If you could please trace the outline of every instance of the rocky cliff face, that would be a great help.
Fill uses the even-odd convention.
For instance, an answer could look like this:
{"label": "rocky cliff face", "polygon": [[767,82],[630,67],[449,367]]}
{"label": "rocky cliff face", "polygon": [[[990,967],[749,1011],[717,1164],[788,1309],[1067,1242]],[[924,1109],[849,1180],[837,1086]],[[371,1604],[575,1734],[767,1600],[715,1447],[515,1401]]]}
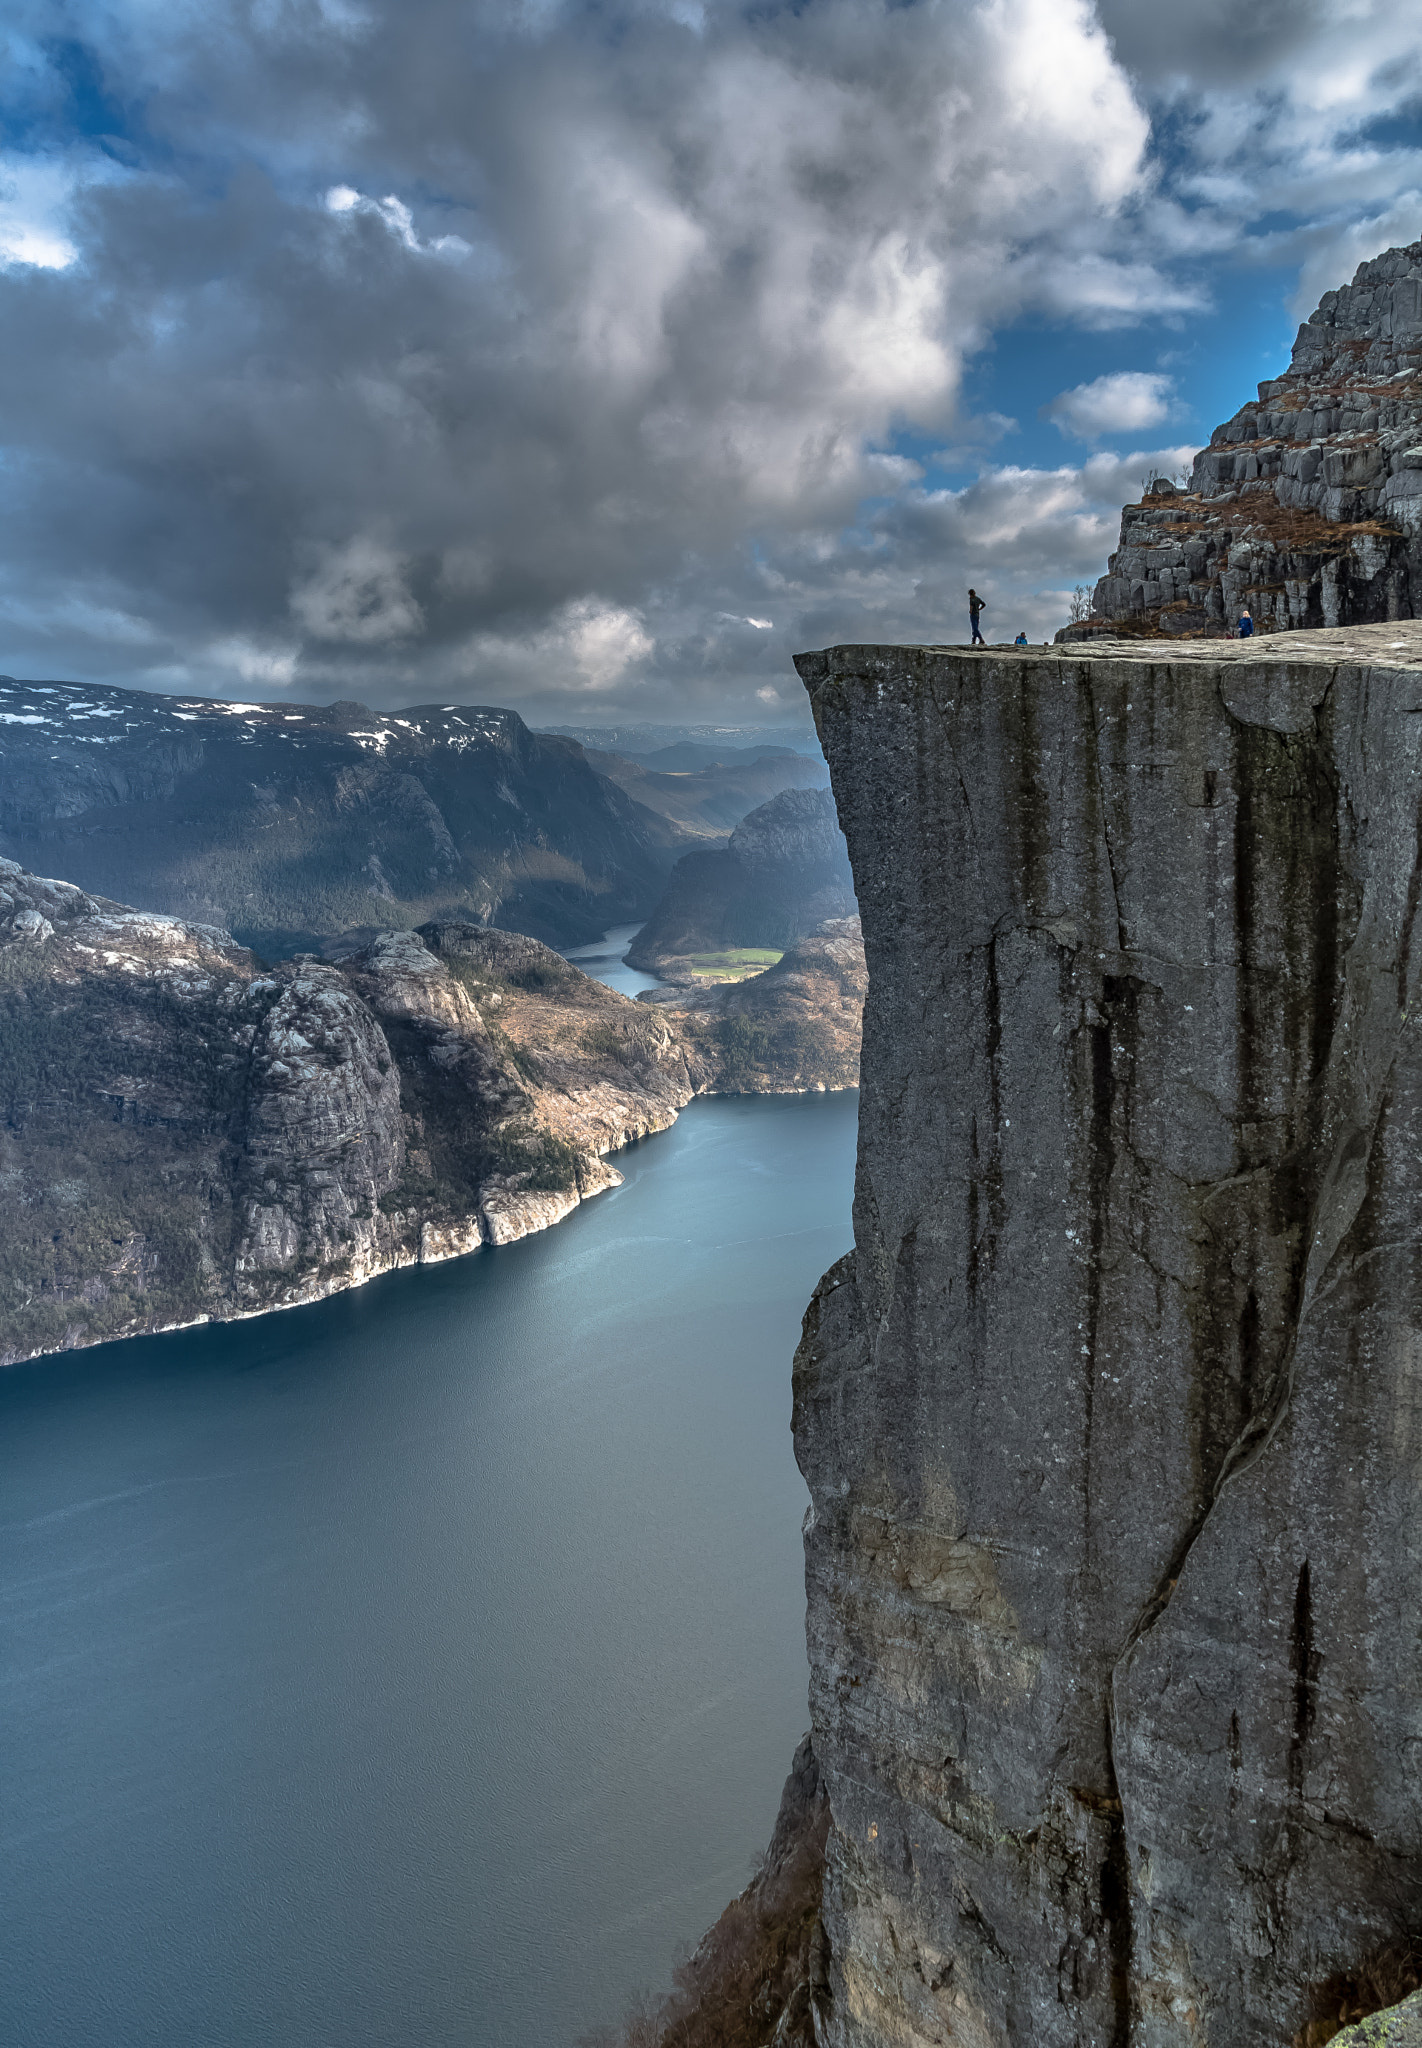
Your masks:
{"label": "rocky cliff face", "polygon": [[353,702],[322,706],[233,703],[62,683],[22,683],[0,677],[0,855],[153,911],[222,925],[271,957],[317,946],[318,937],[355,928],[409,927],[438,914],[512,926],[560,943],[596,937],[610,924],[644,913],[654,902],[684,836],[594,771],[575,742],[530,732],[516,713],[486,707],[435,704],[385,716]]}
{"label": "rocky cliff face", "polygon": [[1421,627],[1369,627],[1257,644],[1067,648],[1054,657],[851,646],[801,658],[853,860],[869,964],[854,1249],[817,1290],[796,1367],[795,1440],[812,1498],[806,1533],[813,1739],[832,1809],[824,1910],[832,1961],[816,2020],[821,2048],[960,2043],[976,2048],[1273,2048],[1328,2039],[1371,1958],[1417,1936],[1422,1915],[1422,1645],[1411,1595],[1422,1559],[1422,1046]]}
{"label": "rocky cliff face", "polygon": [[139,912],[0,863],[0,1362],[201,1318],[248,1314],[317,1298],[402,1264],[445,1257],[540,1230],[619,1178],[602,1155],[669,1123],[713,1071],[654,1016],[584,976],[537,941],[456,923],[385,935],[338,965],[303,956],[268,971],[223,931]]}
{"label": "rocky cliff face", "polygon": [[1289,369],[1219,429],[1196,459],[1187,491],[1162,479],[1142,502],[1123,512],[1120,546],[1094,592],[1089,622],[1063,630],[1060,639],[1079,639],[1104,630],[1192,636],[1226,633],[1247,605],[1261,631],[1407,619],[1422,611],[1422,242],[1361,265],[1351,286],[1328,293],[1298,335]]}
{"label": "rocky cliff face", "polygon": [[383,935],[335,962],[303,955],[269,970],[221,930],[139,912],[0,861],[0,1362],[204,1318],[255,1313],[317,1298],[402,1264],[440,1259],[544,1229],[620,1178],[606,1155],[669,1124],[696,1093],[850,1085],[856,1075],[863,968],[858,940],[827,934],[758,1001],[753,1021],[738,1031],[632,1002],[592,980],[537,940],[452,919]]}
{"label": "rocky cliff face", "polygon": [[745,816],[722,851],[684,854],[628,956],[633,964],[675,977],[699,956],[737,948],[785,948],[826,920],[853,918],[855,905],[847,855],[829,789],[787,789]]}

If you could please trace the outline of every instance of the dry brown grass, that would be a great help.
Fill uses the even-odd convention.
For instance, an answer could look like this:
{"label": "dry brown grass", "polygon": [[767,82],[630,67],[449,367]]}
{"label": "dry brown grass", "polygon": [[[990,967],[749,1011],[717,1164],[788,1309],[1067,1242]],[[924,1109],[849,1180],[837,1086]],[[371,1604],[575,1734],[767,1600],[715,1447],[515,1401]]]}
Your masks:
{"label": "dry brown grass", "polygon": [[1296,2036],[1294,2048],[1322,2048],[1347,2026],[1395,2004],[1422,1987],[1422,1941],[1398,1940],[1385,1945],[1353,1972],[1338,1973],[1313,1989],[1314,2015]]}
{"label": "dry brown grass", "polygon": [[673,1974],[675,1989],[663,1999],[638,1998],[619,2026],[584,2036],[578,2048],[765,2048],[774,2035],[781,2048],[814,2048],[811,2003],[829,1816],[811,1761],[809,1778],[800,1778],[799,1790],[815,1788],[808,1802],[792,1800],[790,1786],[766,1863],[747,1889],[728,1906],[696,1950]]}

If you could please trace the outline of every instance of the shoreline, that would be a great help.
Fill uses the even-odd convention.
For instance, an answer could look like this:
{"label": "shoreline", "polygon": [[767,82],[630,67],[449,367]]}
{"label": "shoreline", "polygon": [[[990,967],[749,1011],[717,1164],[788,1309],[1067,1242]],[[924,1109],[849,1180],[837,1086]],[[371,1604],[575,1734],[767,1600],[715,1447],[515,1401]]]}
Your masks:
{"label": "shoreline", "polygon": [[[107,1333],[74,1342],[54,1344],[0,1358],[0,1371],[107,1345],[177,1333],[209,1325],[216,1326],[257,1319],[316,1304],[340,1294],[351,1293],[386,1275],[419,1267],[441,1265],[482,1252],[495,1252],[557,1227],[589,1201],[624,1184],[622,1174],[609,1167],[607,1179],[586,1191],[571,1190],[572,1198],[559,1212],[498,1237],[491,1235],[482,1204],[462,1229],[480,1232],[477,1240],[443,1248],[402,1248],[353,1276],[310,1282],[286,1298],[254,1308],[236,1308],[229,1314],[205,1313],[177,1320],[145,1322],[121,1333]],[[821,1094],[830,1095],[858,1092],[857,1087],[817,1084],[804,1087],[756,1090],[699,1090],[659,1128],[634,1134],[597,1156],[602,1161],[670,1130],[690,1104],[701,1100],[764,1099]],[[531,1196],[531,1200],[558,1204],[562,1195]],[[439,1235],[454,1236],[461,1226],[447,1226]]]}

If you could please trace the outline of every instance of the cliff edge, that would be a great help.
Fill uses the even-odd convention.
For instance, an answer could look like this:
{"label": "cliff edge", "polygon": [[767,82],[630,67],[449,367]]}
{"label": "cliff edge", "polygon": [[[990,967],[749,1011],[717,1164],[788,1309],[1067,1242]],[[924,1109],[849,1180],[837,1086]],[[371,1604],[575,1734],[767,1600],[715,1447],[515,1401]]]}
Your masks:
{"label": "cliff edge", "polygon": [[1327,2040],[1422,1921],[1422,1637],[1411,1596],[1422,1560],[1422,1036],[1416,918],[1422,895],[1422,624],[1296,634],[1270,644],[1106,642],[1043,654],[852,646],[800,657],[852,859],[868,960],[854,1250],[816,1290],[795,1367],[795,1442],[813,1500],[805,1529],[813,1743],[831,1805],[823,1914],[830,1959],[815,2018],[820,2048],[959,2043],[976,2048],[1278,2048]]}

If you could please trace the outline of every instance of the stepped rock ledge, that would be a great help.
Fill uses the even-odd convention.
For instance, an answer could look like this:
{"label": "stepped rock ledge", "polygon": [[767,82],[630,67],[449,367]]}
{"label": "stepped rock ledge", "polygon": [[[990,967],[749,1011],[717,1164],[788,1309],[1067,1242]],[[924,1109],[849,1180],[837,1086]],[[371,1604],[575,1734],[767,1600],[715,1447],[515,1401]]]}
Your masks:
{"label": "stepped rock ledge", "polygon": [[1124,508],[1119,546],[1093,593],[1089,618],[1063,629],[1056,638],[1068,641],[1122,631],[1152,636],[1223,637],[1247,604],[1262,632],[1408,619],[1422,610],[1422,245],[1421,241],[1361,264],[1351,285],[1328,293],[1298,333],[1287,373],[1258,385],[1258,396],[1217,429],[1194,461],[1187,489],[1157,478],[1140,503]]}
{"label": "stepped rock ledge", "polygon": [[812,1497],[805,1534],[814,1749],[831,1807],[823,1918],[829,1956],[814,2015],[820,2047],[1312,2048],[1354,2017],[1367,1972],[1422,1930],[1422,1139],[1422,823],[1422,623],[1402,622],[1239,644],[1106,641],[1036,653],[860,646],[800,656],[852,860],[868,958],[854,1248],[816,1290],[795,1367],[795,1444]]}

